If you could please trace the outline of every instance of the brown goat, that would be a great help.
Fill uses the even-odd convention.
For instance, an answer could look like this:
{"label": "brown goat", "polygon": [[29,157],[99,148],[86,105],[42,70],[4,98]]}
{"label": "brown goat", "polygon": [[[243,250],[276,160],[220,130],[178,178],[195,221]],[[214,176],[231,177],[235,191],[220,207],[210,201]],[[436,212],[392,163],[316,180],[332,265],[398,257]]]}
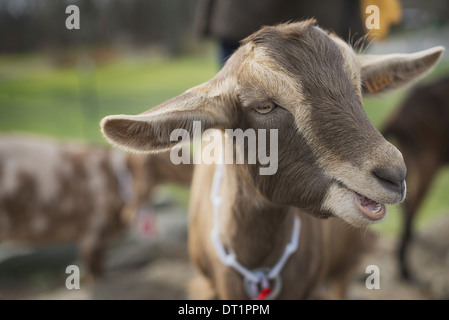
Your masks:
{"label": "brown goat", "polygon": [[0,136],[0,242],[8,240],[34,245],[52,244],[75,241],[80,241],[81,256],[88,270],[87,278],[92,279],[100,275],[102,267],[102,255],[111,239],[122,231],[133,221],[134,215],[139,206],[151,198],[151,193],[158,184],[169,181],[179,182],[185,185],[190,184],[193,167],[188,165],[176,166],[171,163],[167,154],[162,154],[147,156],[129,155],[107,148],[57,142],[41,138],[11,135],[13,136]]}
{"label": "brown goat", "polygon": [[429,84],[419,86],[413,89],[398,109],[389,120],[382,131],[384,135],[395,143],[402,153],[408,169],[407,183],[409,187],[409,195],[403,206],[404,222],[398,253],[398,258],[401,275],[404,279],[413,279],[407,261],[407,253],[412,237],[413,221],[439,169],[449,162],[449,76]]}
{"label": "brown goat", "polygon": [[[110,142],[131,150],[151,152],[166,150],[176,145],[179,140],[171,140],[174,130],[181,128],[184,134],[192,135],[199,130],[216,129],[224,133],[220,139],[210,131],[205,132],[213,141],[203,147],[203,154],[217,144],[231,150],[238,148],[227,138],[228,131],[265,132],[266,136],[258,136],[255,141],[243,143],[243,151],[269,140],[269,153],[278,162],[275,174],[263,174],[267,164],[260,158],[253,164],[248,161],[244,163],[209,164],[205,161],[195,167],[191,195],[189,229],[189,250],[192,261],[200,273],[197,298],[243,299],[265,294],[279,283],[284,284],[275,296],[280,299],[315,298],[323,279],[331,279],[337,282],[342,293],[354,263],[358,258],[365,241],[360,231],[349,228],[346,223],[361,227],[380,221],[386,214],[385,204],[397,204],[404,200],[406,167],[399,151],[385,139],[371,123],[363,110],[362,94],[383,92],[403,86],[418,78],[434,66],[443,51],[441,47],[412,54],[396,54],[379,56],[359,55],[347,44],[336,36],[325,32],[311,20],[302,22],[263,28],[245,40],[214,78],[139,115],[118,115],[105,117],[101,122],[103,133]],[[296,236],[297,221],[301,222],[300,235]],[[324,222],[316,218],[338,217]],[[289,245],[299,241],[299,247]],[[274,268],[283,262],[281,270]],[[291,254],[284,261],[286,251]]]}

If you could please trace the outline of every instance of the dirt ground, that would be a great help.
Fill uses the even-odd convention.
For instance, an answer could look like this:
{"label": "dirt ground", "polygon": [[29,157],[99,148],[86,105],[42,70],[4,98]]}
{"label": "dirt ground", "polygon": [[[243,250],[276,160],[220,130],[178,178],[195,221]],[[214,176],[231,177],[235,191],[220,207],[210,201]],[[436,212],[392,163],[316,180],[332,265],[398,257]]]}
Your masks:
{"label": "dirt ground", "polygon": [[[81,290],[66,290],[65,285],[65,266],[76,263],[76,247],[72,245],[42,249],[36,251],[26,252],[12,258],[0,261],[0,298],[7,299],[189,299],[188,284],[194,275],[194,271],[188,259],[186,244],[186,216],[183,211],[158,213],[158,226],[163,232],[156,241],[146,243],[137,241],[129,236],[116,243],[109,251],[106,261],[107,269],[105,277],[94,285],[81,284]],[[348,299],[449,299],[449,231],[449,213],[416,235],[410,256],[414,272],[419,279],[419,284],[406,283],[398,279],[396,262],[394,258],[396,238],[381,235],[374,251],[364,259],[350,286],[348,294]],[[368,290],[365,285],[365,269],[367,265],[378,265],[380,272],[380,289]]]}

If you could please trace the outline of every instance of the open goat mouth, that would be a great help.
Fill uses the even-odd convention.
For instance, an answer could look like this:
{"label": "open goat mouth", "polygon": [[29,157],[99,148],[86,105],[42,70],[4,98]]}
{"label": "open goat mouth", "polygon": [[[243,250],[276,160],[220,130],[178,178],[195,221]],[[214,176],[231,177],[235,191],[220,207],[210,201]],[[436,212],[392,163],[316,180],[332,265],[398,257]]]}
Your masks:
{"label": "open goat mouth", "polygon": [[374,221],[378,221],[385,217],[386,213],[386,206],[358,193],[354,191],[355,199],[354,199],[357,207],[364,217],[370,220]]}
{"label": "open goat mouth", "polygon": [[352,207],[356,209],[362,217],[371,222],[378,222],[382,220],[385,216],[387,212],[386,207],[384,203],[377,202],[363,195],[348,187],[342,182],[338,180],[340,187],[345,189],[348,193],[352,195],[353,206]]}

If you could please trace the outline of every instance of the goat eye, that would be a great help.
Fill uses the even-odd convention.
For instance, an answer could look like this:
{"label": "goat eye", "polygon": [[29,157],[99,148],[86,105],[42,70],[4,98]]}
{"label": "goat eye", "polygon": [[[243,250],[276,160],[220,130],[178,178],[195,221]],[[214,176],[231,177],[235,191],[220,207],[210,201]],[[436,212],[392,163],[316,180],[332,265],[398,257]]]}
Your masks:
{"label": "goat eye", "polygon": [[270,112],[277,107],[274,104],[270,103],[266,104],[260,106],[258,106],[254,109],[259,113],[262,114],[266,114]]}

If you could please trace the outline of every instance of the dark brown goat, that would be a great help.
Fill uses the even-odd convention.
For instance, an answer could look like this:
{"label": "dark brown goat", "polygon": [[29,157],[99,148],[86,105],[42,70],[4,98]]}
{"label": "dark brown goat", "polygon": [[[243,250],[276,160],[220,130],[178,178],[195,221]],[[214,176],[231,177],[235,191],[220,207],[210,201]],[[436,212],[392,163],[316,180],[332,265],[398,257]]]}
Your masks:
{"label": "dark brown goat", "polygon": [[398,254],[401,276],[406,279],[412,278],[407,261],[407,254],[412,238],[412,228],[414,218],[432,183],[439,169],[449,162],[449,76],[430,84],[418,86],[411,92],[386,125],[383,131],[384,136],[392,140],[402,152],[408,171],[407,183],[409,190],[409,195],[404,204],[404,224]]}

